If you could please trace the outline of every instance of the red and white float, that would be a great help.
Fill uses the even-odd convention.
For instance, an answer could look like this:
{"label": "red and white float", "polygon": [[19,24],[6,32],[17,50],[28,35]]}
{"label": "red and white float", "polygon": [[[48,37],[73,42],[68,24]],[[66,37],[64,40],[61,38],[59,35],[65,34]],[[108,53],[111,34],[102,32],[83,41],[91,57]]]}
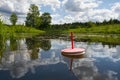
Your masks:
{"label": "red and white float", "polygon": [[71,48],[68,48],[61,50],[61,53],[65,55],[77,55],[75,56],[80,55],[81,55],[85,53],[85,49],[83,48],[74,48],[74,44],[73,33],[71,31]]}

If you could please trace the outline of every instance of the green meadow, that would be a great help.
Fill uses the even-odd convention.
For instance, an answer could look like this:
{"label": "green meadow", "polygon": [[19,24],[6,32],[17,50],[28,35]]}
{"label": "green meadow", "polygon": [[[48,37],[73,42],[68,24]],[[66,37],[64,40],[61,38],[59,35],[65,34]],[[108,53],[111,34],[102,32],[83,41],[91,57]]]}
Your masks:
{"label": "green meadow", "polygon": [[81,28],[81,27],[73,29],[68,29],[67,32],[71,32],[80,33],[88,33],[88,34],[92,33],[95,34],[93,33],[100,34],[120,34],[120,24],[110,24],[108,25],[104,25],[96,26],[88,28]]}

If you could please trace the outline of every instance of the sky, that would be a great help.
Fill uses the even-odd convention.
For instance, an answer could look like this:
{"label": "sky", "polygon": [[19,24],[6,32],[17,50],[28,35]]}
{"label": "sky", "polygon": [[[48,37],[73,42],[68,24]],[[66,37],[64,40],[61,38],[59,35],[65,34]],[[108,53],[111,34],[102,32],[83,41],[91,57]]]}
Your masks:
{"label": "sky", "polygon": [[0,0],[0,14],[2,17],[2,21],[3,19],[4,23],[10,24],[9,18],[12,12],[14,12],[16,13],[18,17],[18,21],[17,24],[24,24],[25,19],[28,12],[28,10],[30,6],[30,4],[36,4],[38,6],[40,13],[41,14],[45,12],[49,12],[51,14],[52,18],[52,24],[61,24],[66,23],[81,22],[85,22],[90,21],[97,22],[95,21],[102,22],[104,20],[116,19],[120,20],[120,0]]}

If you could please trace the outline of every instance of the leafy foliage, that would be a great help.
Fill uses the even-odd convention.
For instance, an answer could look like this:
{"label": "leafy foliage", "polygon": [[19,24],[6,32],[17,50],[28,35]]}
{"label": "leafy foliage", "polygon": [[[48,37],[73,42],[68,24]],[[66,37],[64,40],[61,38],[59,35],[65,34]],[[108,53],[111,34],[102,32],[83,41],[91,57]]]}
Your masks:
{"label": "leafy foliage", "polygon": [[17,20],[18,18],[16,14],[14,13],[12,13],[10,17],[10,23],[11,21],[12,25],[16,25]]}
{"label": "leafy foliage", "polygon": [[2,33],[3,29],[2,30],[3,24],[3,23],[1,19],[1,15],[0,18],[0,33]]}
{"label": "leafy foliage", "polygon": [[49,15],[51,14],[46,12],[42,14],[41,19],[42,19],[41,22],[40,29],[47,28],[49,26],[50,26],[51,21],[52,17]]}
{"label": "leafy foliage", "polygon": [[48,27],[49,25],[50,27],[51,19],[52,19],[50,15],[50,13],[46,12],[41,15],[43,16],[40,16],[39,10],[37,6],[35,4],[31,4],[30,9],[29,7],[29,11],[27,15],[25,23],[27,25],[25,26],[32,27],[39,29],[43,29]]}
{"label": "leafy foliage", "polygon": [[26,21],[25,22],[26,26],[35,27],[33,28],[38,28],[38,27],[41,23],[40,15],[38,7],[34,4],[31,4],[29,10],[28,15],[27,13]]}

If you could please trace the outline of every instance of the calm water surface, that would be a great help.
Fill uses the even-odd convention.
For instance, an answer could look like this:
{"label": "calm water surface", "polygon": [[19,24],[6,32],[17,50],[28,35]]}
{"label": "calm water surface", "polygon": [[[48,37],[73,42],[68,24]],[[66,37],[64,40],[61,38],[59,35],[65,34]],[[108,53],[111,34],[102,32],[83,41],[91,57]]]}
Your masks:
{"label": "calm water surface", "polygon": [[[1,50],[2,53],[0,55],[0,79],[3,80],[120,80],[120,45],[116,45],[112,46],[108,45],[102,45],[102,43],[98,43],[92,42],[93,43],[85,42],[75,42],[75,47],[81,47],[86,49],[85,55],[78,58],[65,56],[61,55],[61,51],[62,49],[71,47],[71,42],[66,40],[64,40],[61,38],[60,37],[56,39],[40,37],[36,37],[32,38],[27,38],[17,39],[11,38],[5,41],[3,45],[1,43],[2,47],[5,47],[4,50]],[[71,62],[72,60],[72,64],[71,66]],[[71,68],[72,70],[69,69]]]}

